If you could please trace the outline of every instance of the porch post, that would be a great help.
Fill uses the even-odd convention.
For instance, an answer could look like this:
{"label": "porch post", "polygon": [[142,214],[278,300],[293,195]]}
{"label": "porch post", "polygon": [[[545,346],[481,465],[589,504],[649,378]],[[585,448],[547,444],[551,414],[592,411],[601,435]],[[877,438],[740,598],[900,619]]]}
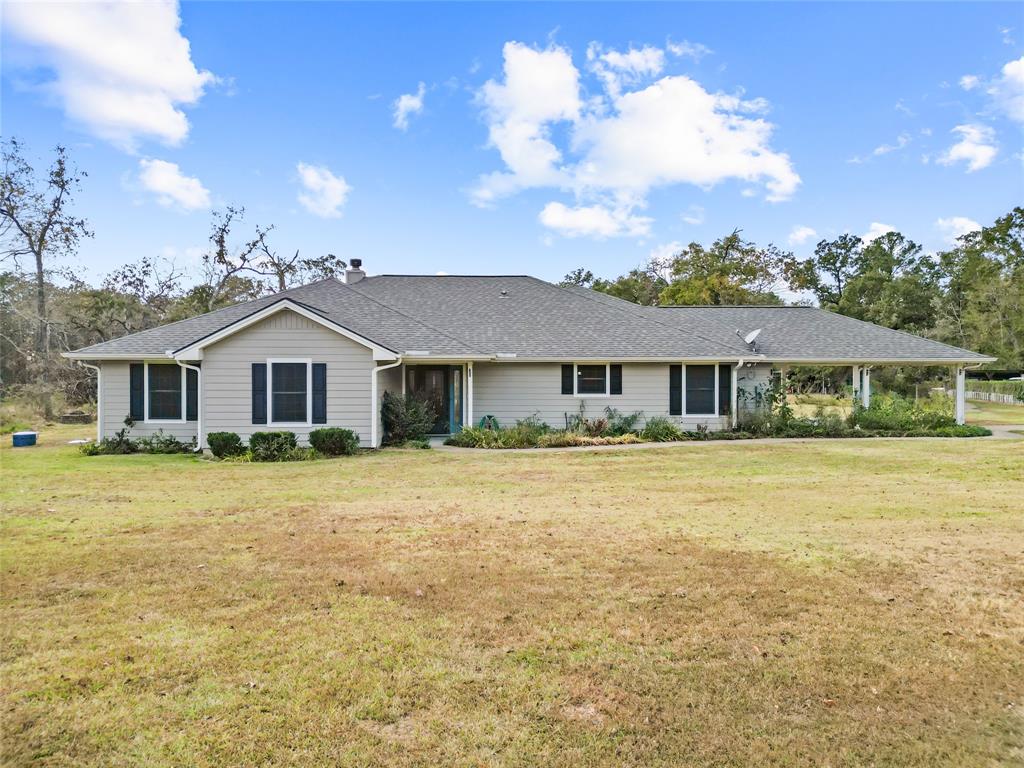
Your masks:
{"label": "porch post", "polygon": [[860,379],[861,373],[860,366],[856,365],[852,365],[852,399],[855,404],[860,394]]}
{"label": "porch post", "polygon": [[474,375],[473,377],[473,362],[468,360],[467,365],[466,394],[465,394],[467,415],[466,426],[470,427],[474,426],[473,407]]}
{"label": "porch post", "polygon": [[965,401],[965,368],[957,366],[956,371],[955,412],[956,422],[959,425],[963,425],[965,421],[966,402]]}
{"label": "porch post", "polygon": [[871,384],[870,380],[871,368],[870,366],[865,366],[862,371],[861,404],[866,409],[870,407],[871,389]]}
{"label": "porch post", "polygon": [[731,425],[734,430],[738,424],[738,415],[737,411],[738,403],[738,369],[740,364],[738,363],[731,366],[730,373],[730,403]]}

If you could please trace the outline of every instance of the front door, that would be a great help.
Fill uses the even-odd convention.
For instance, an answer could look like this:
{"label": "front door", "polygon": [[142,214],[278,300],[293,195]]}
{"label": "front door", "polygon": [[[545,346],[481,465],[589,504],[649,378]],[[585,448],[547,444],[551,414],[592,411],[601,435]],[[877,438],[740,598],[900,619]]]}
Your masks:
{"label": "front door", "polygon": [[461,388],[461,369],[456,366],[438,366],[416,365],[407,367],[407,391],[431,404],[436,415],[435,421],[430,434],[450,434],[458,431],[461,426],[462,395]]}

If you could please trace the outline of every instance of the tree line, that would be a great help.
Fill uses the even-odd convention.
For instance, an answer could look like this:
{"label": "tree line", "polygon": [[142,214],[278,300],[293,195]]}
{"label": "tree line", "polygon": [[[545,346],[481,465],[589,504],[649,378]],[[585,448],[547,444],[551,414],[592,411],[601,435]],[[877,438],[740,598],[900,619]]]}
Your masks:
{"label": "tree line", "polygon": [[[65,147],[56,147],[47,169],[37,174],[21,141],[10,139],[2,143],[0,197],[0,397],[26,396],[49,418],[57,401],[79,405],[94,396],[94,381],[88,371],[61,357],[59,353],[199,314],[344,272],[346,261],[332,254],[313,257],[278,250],[273,244],[273,225],[246,225],[244,207],[229,206],[212,214],[209,237],[196,275],[163,257],[147,256],[112,271],[94,285],[84,280],[74,261],[81,242],[93,236],[88,222],[74,214],[74,202],[88,176],[74,165]],[[991,225],[963,236],[950,249],[931,255],[901,233],[890,232],[868,242],[849,234],[817,243],[813,256],[803,260],[773,245],[759,246],[735,230],[707,246],[693,242],[666,259],[654,259],[613,279],[598,278],[583,267],[567,275],[562,283],[583,286],[641,304],[784,304],[783,289],[810,294],[824,309],[973,349],[999,358],[994,368],[1024,368],[1024,208],[1016,207]]]}

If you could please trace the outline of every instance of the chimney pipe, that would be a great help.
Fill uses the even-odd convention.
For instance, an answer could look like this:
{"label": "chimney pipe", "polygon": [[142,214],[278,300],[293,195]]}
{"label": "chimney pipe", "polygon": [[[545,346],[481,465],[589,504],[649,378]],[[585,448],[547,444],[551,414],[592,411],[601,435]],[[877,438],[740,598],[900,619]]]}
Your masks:
{"label": "chimney pipe", "polygon": [[366,273],[362,269],[362,259],[355,258],[350,260],[349,265],[345,273],[345,280],[346,284],[355,284],[366,277]]}

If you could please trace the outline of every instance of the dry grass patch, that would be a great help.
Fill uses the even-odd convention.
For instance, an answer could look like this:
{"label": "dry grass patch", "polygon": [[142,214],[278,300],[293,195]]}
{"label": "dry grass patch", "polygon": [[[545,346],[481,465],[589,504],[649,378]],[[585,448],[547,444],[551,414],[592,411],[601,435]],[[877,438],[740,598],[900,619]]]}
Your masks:
{"label": "dry grass patch", "polygon": [[226,465],[173,456],[79,457],[63,445],[3,453],[3,760],[18,765],[290,764],[295,765],[751,765],[991,765],[1022,760],[1024,676],[1023,453],[1019,442],[873,440],[779,445],[701,444],[662,450],[559,454],[445,454],[436,451],[394,452],[299,465]]}

